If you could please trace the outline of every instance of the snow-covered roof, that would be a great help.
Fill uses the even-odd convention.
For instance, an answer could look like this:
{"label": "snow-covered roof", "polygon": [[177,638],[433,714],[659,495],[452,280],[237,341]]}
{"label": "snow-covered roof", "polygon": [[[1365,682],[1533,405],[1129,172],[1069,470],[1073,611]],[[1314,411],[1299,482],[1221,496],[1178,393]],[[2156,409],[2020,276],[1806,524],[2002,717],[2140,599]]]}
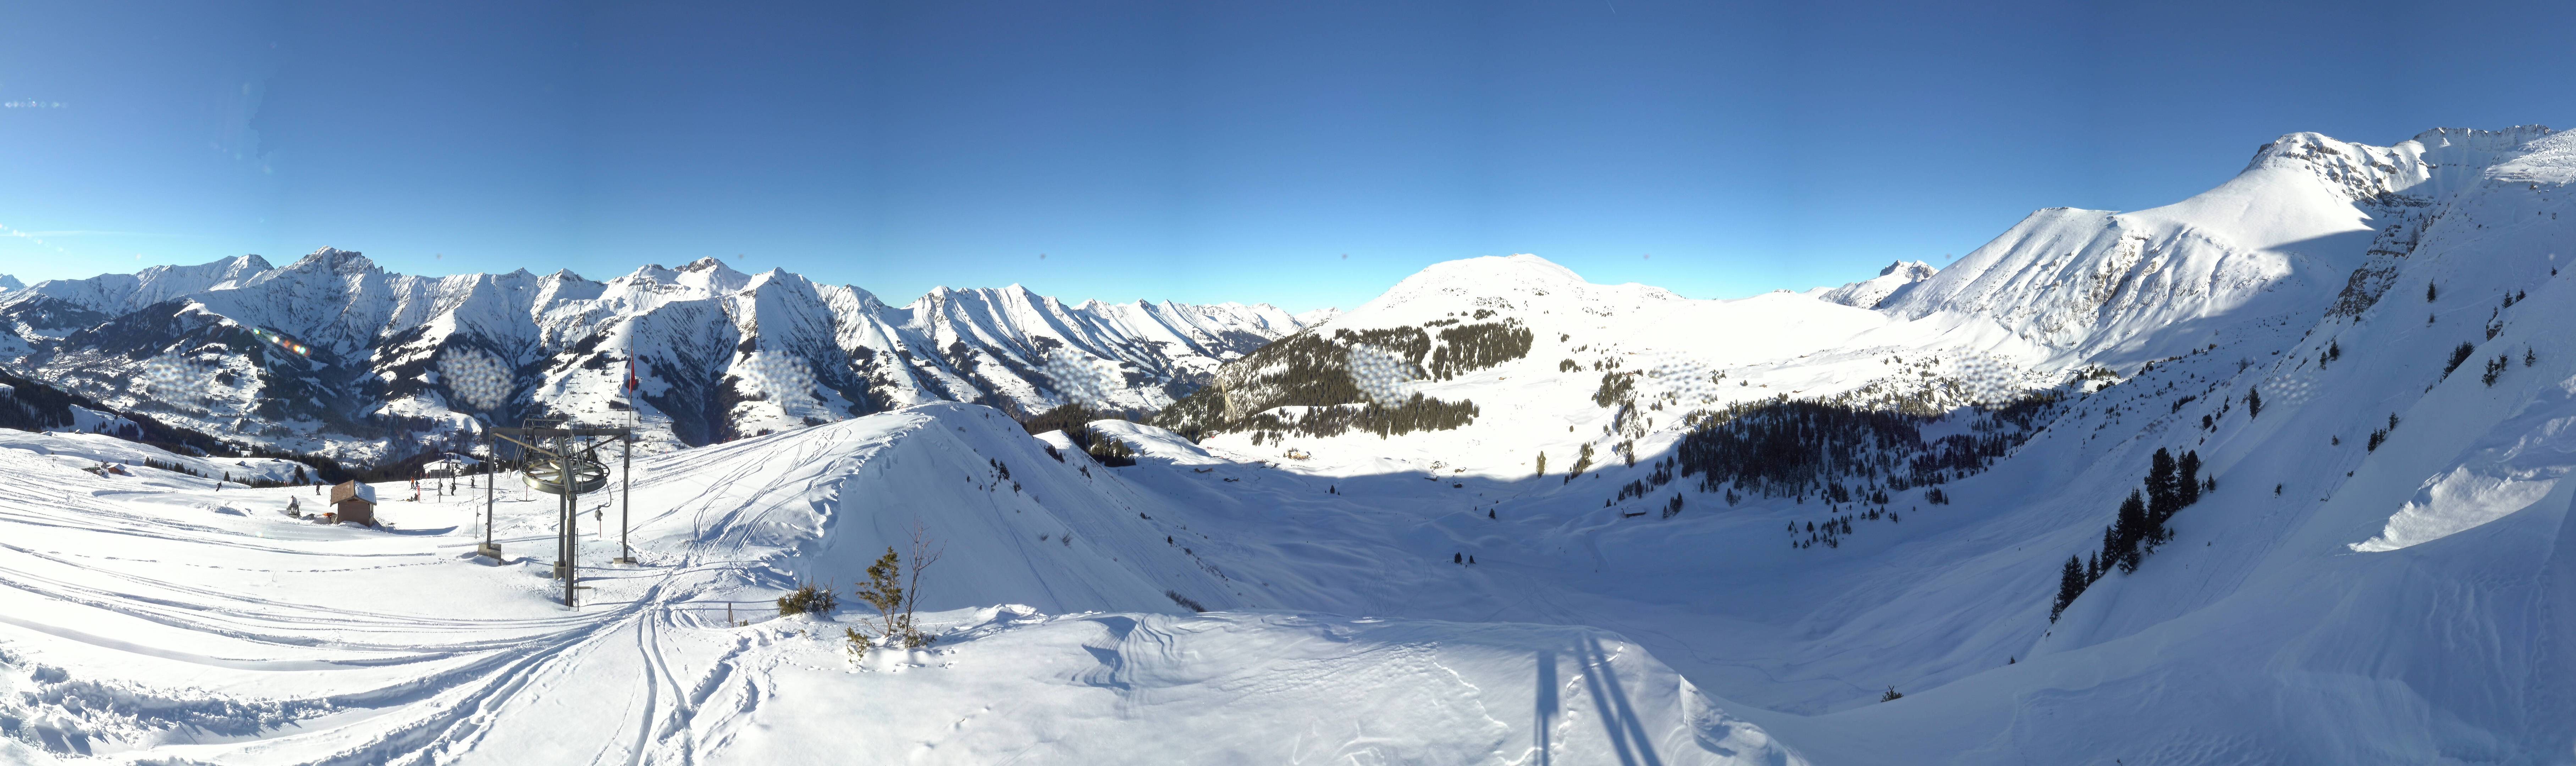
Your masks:
{"label": "snow-covered roof", "polygon": [[360,482],[348,482],[334,487],[331,497],[334,503],[349,499],[358,499],[372,504],[377,502],[376,492],[371,485]]}

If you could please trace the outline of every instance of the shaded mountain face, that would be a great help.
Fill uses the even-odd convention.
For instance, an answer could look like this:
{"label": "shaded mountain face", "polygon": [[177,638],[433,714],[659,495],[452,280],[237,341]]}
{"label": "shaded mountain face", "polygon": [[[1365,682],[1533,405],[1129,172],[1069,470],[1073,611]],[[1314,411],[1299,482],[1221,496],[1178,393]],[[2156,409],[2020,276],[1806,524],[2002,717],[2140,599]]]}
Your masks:
{"label": "shaded mountain face", "polygon": [[[0,367],[113,407],[251,446],[325,455],[359,466],[470,446],[478,426],[540,416],[623,424],[629,417],[624,380],[631,360],[638,380],[633,414],[652,450],[698,445],[933,401],[970,401],[1034,412],[1067,403],[1067,384],[1047,373],[1049,355],[1082,360],[1112,407],[1157,410],[1206,382],[1218,365],[1303,327],[1295,317],[1268,305],[1086,302],[1075,306],[1019,288],[935,291],[905,307],[889,306],[861,288],[823,285],[783,271],[746,275],[710,258],[673,268],[651,265],[604,283],[567,272],[413,276],[386,272],[357,252],[325,248],[281,268],[254,256],[78,280],[55,280],[0,292]],[[477,403],[449,379],[459,359],[497,359],[499,399]]]}

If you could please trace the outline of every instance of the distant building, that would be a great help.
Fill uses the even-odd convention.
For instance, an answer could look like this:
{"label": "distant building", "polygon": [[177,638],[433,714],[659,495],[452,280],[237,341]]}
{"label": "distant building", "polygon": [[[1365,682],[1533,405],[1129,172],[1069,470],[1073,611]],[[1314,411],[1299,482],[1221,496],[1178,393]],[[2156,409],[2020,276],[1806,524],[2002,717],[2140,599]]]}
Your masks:
{"label": "distant building", "polygon": [[354,481],[350,481],[334,486],[331,495],[331,502],[335,509],[336,522],[355,522],[371,526],[375,525],[373,514],[376,496],[372,486]]}

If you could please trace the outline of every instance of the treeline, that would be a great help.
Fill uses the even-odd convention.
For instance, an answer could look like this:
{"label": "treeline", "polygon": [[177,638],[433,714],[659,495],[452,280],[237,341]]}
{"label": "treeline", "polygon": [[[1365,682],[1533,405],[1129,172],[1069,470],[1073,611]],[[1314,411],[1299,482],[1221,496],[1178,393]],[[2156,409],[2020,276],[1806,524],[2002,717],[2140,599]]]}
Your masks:
{"label": "treeline", "polygon": [[[1337,330],[1331,340],[1307,332],[1271,343],[1228,365],[1215,381],[1157,413],[1150,422],[1193,440],[1222,432],[1257,431],[1270,438],[1286,433],[1320,437],[1362,430],[1386,437],[1415,431],[1452,429],[1471,424],[1480,411],[1472,401],[1451,402],[1415,394],[1398,406],[1373,403],[1357,387],[1346,366],[1349,346],[1371,345],[1391,351],[1415,366],[1431,351],[1431,338],[1418,327],[1403,327],[1359,331]],[[1283,417],[1268,411],[1288,405],[1313,408],[1295,417]],[[1242,417],[1229,417],[1228,396]]]}
{"label": "treeline", "polygon": [[1534,343],[1533,332],[1511,321],[1501,323],[1478,323],[1442,329],[1438,334],[1442,345],[1433,352],[1429,366],[1430,375],[1436,379],[1447,380],[1460,373],[1487,368],[1526,356]]}
{"label": "treeline", "polygon": [[1107,419],[1128,420],[1124,413],[1114,411],[1090,409],[1077,404],[1065,404],[1027,417],[1019,422],[1027,433],[1034,435],[1052,431],[1061,430],[1071,434],[1074,430],[1085,427],[1093,421]]}
{"label": "treeline", "polygon": [[250,457],[283,459],[301,463],[315,476],[334,482],[345,480],[352,474],[330,458],[229,442],[187,429],[169,425],[141,413],[114,411],[96,401],[32,380],[0,371],[0,386],[8,386],[9,394],[0,396],[0,428],[39,432],[72,426],[77,422],[70,407],[77,406],[121,417],[128,421],[102,433],[177,454],[216,457]]}
{"label": "treeline", "polygon": [[1282,433],[1313,437],[1334,436],[1357,430],[1375,433],[1383,438],[1418,431],[1455,429],[1472,423],[1481,410],[1470,400],[1449,402],[1415,393],[1403,403],[1390,407],[1372,402],[1310,408],[1291,419],[1267,412],[1245,419],[1238,430],[1254,430],[1275,439]]}
{"label": "treeline", "polygon": [[1229,395],[1235,399],[1240,411],[1252,413],[1280,406],[1329,406],[1365,400],[1346,368],[1346,349],[1313,333],[1301,333],[1264,346],[1219,372],[1217,380],[1158,412],[1151,422],[1195,440],[1212,433],[1238,429],[1226,409]]}
{"label": "treeline", "polygon": [[266,488],[304,486],[314,483],[304,467],[299,467],[290,479],[277,480],[237,477],[229,473],[211,474],[193,469],[181,464],[145,458],[141,464],[146,467],[208,479],[243,484],[252,488]]}
{"label": "treeline", "polygon": [[2119,505],[2112,523],[2104,529],[2101,550],[2080,559],[2073,555],[2061,568],[2061,583],[2049,617],[2053,623],[2089,586],[2114,569],[2126,573],[2135,571],[2145,557],[2174,537],[2168,521],[2182,508],[2196,503],[2204,491],[2216,488],[2214,480],[2200,477],[2201,460],[2195,451],[2186,451],[2179,460],[2161,447],[2154,454],[2142,489],[2133,490]]}
{"label": "treeline", "polygon": [[1700,476],[1700,490],[1713,492],[1732,487],[1773,496],[1821,495],[1834,502],[1846,502],[1850,492],[1839,480],[1850,476],[1897,491],[1943,483],[1979,472],[2027,439],[2037,414],[2048,402],[2037,398],[1994,410],[1978,410],[1971,432],[1924,442],[1920,429],[1937,418],[1882,409],[1867,409],[1836,402],[1792,400],[1783,395],[1769,400],[1735,404],[1701,417],[1701,422],[1681,439],[1675,453],[1682,476]]}
{"label": "treeline", "polygon": [[1134,465],[1136,452],[1132,446],[1119,439],[1102,433],[1091,425],[1096,420],[1127,420],[1123,413],[1090,409],[1074,404],[1065,404],[1020,421],[1024,430],[1032,435],[1059,430],[1078,448],[1106,467],[1124,467]]}

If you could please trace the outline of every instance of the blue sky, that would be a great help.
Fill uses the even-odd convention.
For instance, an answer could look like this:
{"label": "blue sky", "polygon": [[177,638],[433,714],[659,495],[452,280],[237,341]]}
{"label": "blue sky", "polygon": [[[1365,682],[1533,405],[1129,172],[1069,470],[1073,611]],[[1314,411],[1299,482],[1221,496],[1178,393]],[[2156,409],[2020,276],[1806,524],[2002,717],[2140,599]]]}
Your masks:
{"label": "blue sky", "polygon": [[2225,180],[2266,140],[2301,129],[2383,145],[2435,126],[2576,125],[2576,4],[1989,3],[1957,10],[1910,3],[1484,2],[838,3],[737,9],[701,3],[7,3],[0,20],[0,227],[0,271],[34,281],[258,252],[281,264],[323,245],[355,249],[403,273],[572,269],[594,279],[716,255],[749,272],[779,267],[904,303],[930,287],[1020,284],[1067,299],[1270,302],[1293,310],[1358,304],[1429,262],[1533,251],[1602,282],[1640,281],[1707,298],[1858,280],[1893,259],[1945,262],[2043,206],[2137,209],[2173,201]]}

